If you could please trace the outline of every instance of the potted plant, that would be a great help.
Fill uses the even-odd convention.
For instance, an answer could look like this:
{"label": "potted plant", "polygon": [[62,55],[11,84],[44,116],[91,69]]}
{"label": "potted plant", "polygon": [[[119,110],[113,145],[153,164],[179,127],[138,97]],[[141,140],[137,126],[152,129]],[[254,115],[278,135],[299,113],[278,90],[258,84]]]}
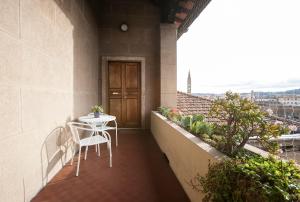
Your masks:
{"label": "potted plant", "polygon": [[100,105],[96,105],[91,108],[91,109],[94,114],[95,119],[96,118],[99,118],[101,112],[102,114],[103,112],[103,107]]}

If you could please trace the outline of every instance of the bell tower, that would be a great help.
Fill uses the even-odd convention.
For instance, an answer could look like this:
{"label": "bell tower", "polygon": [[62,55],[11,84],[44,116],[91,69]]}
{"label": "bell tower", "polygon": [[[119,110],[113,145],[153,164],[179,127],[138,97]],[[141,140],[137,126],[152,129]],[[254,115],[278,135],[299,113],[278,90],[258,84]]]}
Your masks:
{"label": "bell tower", "polygon": [[191,80],[190,69],[188,73],[187,84],[187,93],[190,94],[191,94]]}

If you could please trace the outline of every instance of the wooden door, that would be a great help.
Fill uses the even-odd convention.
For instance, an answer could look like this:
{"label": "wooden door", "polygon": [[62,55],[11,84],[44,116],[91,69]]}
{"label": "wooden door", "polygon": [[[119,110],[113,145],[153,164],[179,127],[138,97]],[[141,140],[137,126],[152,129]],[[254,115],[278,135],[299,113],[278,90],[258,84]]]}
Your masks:
{"label": "wooden door", "polygon": [[109,62],[108,65],[108,113],[116,116],[118,123],[120,127],[131,128],[140,128],[141,126],[141,80],[141,76],[140,63],[134,62]]}

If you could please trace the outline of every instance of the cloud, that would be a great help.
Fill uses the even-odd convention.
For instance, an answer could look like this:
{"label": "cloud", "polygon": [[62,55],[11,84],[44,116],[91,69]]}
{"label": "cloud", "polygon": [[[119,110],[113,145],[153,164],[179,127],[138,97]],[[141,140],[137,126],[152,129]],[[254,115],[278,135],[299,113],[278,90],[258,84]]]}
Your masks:
{"label": "cloud", "polygon": [[282,5],[282,0],[253,0],[260,3],[259,7],[251,1],[243,0],[231,0],[225,1],[221,0],[211,1],[209,5],[191,26],[188,32],[181,37],[178,42],[178,67],[177,71],[178,79],[178,88],[181,90],[186,90],[186,82],[188,69],[191,68],[192,78],[192,92],[197,93],[221,93],[227,90],[231,90],[239,92],[262,91],[278,91],[296,88],[300,88],[300,27],[295,25],[299,24],[300,14],[298,10],[300,4],[300,0],[291,0]]}
{"label": "cloud", "polygon": [[300,88],[300,79],[289,79],[285,81],[281,81],[267,82],[268,83],[253,81],[249,81],[238,83],[232,83],[221,85],[220,84],[216,85],[204,85],[203,87],[211,89],[218,89],[224,91],[230,90],[242,92],[250,92],[251,90],[258,91],[265,91],[263,90],[270,91],[286,90],[291,89]]}

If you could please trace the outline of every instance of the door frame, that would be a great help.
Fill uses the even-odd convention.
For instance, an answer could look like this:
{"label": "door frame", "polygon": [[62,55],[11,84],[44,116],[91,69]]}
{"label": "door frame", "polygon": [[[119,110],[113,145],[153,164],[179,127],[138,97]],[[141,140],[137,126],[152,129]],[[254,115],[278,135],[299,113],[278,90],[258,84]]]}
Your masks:
{"label": "door frame", "polygon": [[108,95],[107,89],[108,85],[108,79],[107,81],[108,75],[108,62],[114,62],[118,61],[123,62],[136,62],[140,63],[141,73],[141,124],[141,128],[145,130],[145,116],[146,112],[145,103],[145,88],[146,90],[145,83],[145,57],[135,57],[115,56],[103,56],[101,60],[101,74],[100,81],[101,87],[99,90],[99,100],[101,100],[104,111],[107,111],[108,107],[108,99],[107,101]]}

